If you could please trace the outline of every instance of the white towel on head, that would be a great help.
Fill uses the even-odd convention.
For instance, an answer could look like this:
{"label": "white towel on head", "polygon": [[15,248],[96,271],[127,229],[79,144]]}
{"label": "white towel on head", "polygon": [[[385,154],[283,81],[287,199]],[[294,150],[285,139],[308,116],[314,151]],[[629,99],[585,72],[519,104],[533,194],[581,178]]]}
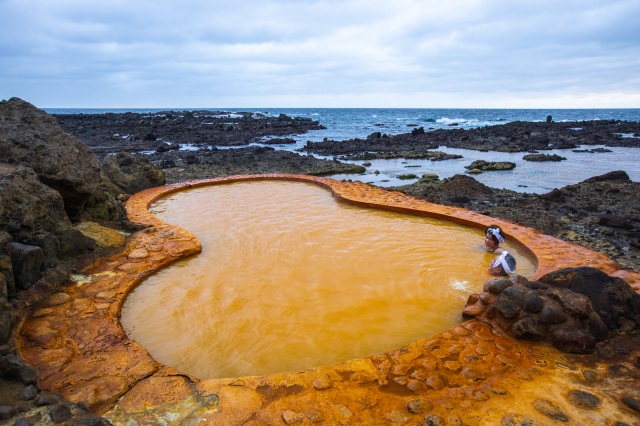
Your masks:
{"label": "white towel on head", "polygon": [[501,266],[506,273],[509,274],[513,274],[514,271],[510,268],[507,261],[506,262],[506,257],[509,253],[506,251],[504,251],[497,257],[492,266],[495,267]]}
{"label": "white towel on head", "polygon": [[501,234],[499,228],[488,228],[488,232],[489,232],[493,235],[498,239],[499,243],[503,243],[504,241],[504,239]]}

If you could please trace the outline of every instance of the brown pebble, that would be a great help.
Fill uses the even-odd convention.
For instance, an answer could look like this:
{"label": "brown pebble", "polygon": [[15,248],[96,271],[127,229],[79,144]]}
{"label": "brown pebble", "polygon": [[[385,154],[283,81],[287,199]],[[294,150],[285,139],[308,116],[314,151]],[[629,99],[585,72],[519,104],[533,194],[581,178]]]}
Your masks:
{"label": "brown pebble", "polygon": [[496,386],[494,386],[490,388],[491,392],[498,395],[505,395],[508,393],[506,389]]}
{"label": "brown pebble", "polygon": [[432,376],[427,379],[427,384],[431,389],[436,390],[440,390],[444,388],[444,384],[442,380],[439,376]]}
{"label": "brown pebble", "polygon": [[489,354],[490,352],[488,348],[484,346],[478,346],[475,348],[475,352],[478,354],[483,356]]}
{"label": "brown pebble", "polygon": [[328,389],[332,387],[332,382],[329,378],[325,377],[321,377],[316,379],[313,383],[313,387],[317,390],[324,390]]}
{"label": "brown pebble", "polygon": [[446,351],[450,354],[455,355],[453,354],[457,354],[461,351],[462,347],[461,349],[460,345],[454,344],[445,348]]}
{"label": "brown pebble", "polygon": [[422,382],[418,380],[409,380],[407,384],[407,387],[414,393],[419,394],[428,391],[427,385],[426,385]]}
{"label": "brown pebble", "polygon": [[608,371],[612,376],[620,378],[624,378],[633,377],[634,375],[632,371],[627,367],[623,365],[619,364],[615,364],[617,365],[612,365],[608,367]]}
{"label": "brown pebble", "polygon": [[479,297],[480,301],[486,305],[489,305],[495,298],[494,296],[487,292],[483,292],[479,294]]}
{"label": "brown pebble", "polygon": [[466,367],[463,371],[463,373],[469,380],[476,381],[482,380],[486,378],[486,375],[480,371],[471,369]]}
{"label": "brown pebble", "polygon": [[58,399],[53,395],[52,394],[43,392],[38,395],[35,399],[34,404],[39,407],[42,406],[50,405],[54,404],[58,402]]}
{"label": "brown pebble", "polygon": [[597,372],[593,370],[590,370],[586,369],[581,371],[586,381],[590,383],[594,383],[598,381],[599,380],[599,376]]}
{"label": "brown pebble", "polygon": [[281,417],[284,423],[288,425],[299,423],[303,421],[304,421],[305,417],[303,414],[299,413],[290,410],[286,410],[282,412]]}
{"label": "brown pebble", "polygon": [[568,398],[570,402],[579,407],[589,409],[594,409],[598,407],[602,404],[602,400],[597,396],[587,392],[578,390],[573,390],[568,393]]}
{"label": "brown pebble", "polygon": [[502,426],[535,426],[536,424],[533,419],[531,419],[522,415],[516,414],[509,414],[502,417],[501,422]]}
{"label": "brown pebble", "polygon": [[0,419],[4,420],[12,418],[16,413],[16,409],[14,407],[6,405],[0,405]]}
{"label": "brown pebble", "polygon": [[311,423],[318,423],[322,421],[324,419],[323,418],[320,412],[314,410],[308,413],[307,412],[307,417]]}
{"label": "brown pebble", "polygon": [[407,405],[407,409],[410,413],[417,414],[433,409],[433,405],[429,401],[425,400],[415,399],[417,400],[410,401]]}
{"label": "brown pebble", "polygon": [[527,381],[532,381],[533,379],[533,377],[528,372],[524,371],[517,371],[514,373],[520,380]]}
{"label": "brown pebble", "polygon": [[461,368],[461,364],[457,361],[445,361],[444,365],[446,369],[455,372],[459,371]]}
{"label": "brown pebble", "polygon": [[451,413],[447,418],[447,425],[455,426],[459,426],[463,424],[462,423],[459,417],[456,413]]}
{"label": "brown pebble", "polygon": [[625,397],[620,400],[625,404],[625,405],[634,410],[640,412],[640,400],[633,398],[629,397]]}
{"label": "brown pebble", "polygon": [[457,335],[464,336],[466,336],[470,334],[470,332],[466,329],[462,327],[458,326],[453,329],[453,333]]}
{"label": "brown pebble", "polygon": [[385,416],[385,418],[391,422],[392,424],[399,425],[403,425],[408,422],[411,418],[412,417],[403,412],[397,411],[393,411]]}
{"label": "brown pebble", "polygon": [[424,422],[426,426],[442,426],[444,423],[443,419],[439,416],[435,414],[428,414],[424,416]]}
{"label": "brown pebble", "polygon": [[52,407],[49,414],[53,423],[57,424],[65,422],[71,418],[72,414],[71,410],[65,405],[61,404],[57,404]]}
{"label": "brown pebble", "polygon": [[559,407],[558,407],[550,401],[543,399],[539,399],[533,402],[533,406],[535,409],[546,415],[553,420],[557,420],[568,423],[569,419],[565,413],[561,411]]}
{"label": "brown pebble", "polygon": [[478,401],[485,401],[489,399],[489,395],[488,395],[484,392],[480,390],[478,390],[473,392],[473,398]]}
{"label": "brown pebble", "polygon": [[31,400],[37,396],[39,392],[38,388],[36,386],[32,385],[27,385],[22,391],[20,395],[20,399],[26,401]]}

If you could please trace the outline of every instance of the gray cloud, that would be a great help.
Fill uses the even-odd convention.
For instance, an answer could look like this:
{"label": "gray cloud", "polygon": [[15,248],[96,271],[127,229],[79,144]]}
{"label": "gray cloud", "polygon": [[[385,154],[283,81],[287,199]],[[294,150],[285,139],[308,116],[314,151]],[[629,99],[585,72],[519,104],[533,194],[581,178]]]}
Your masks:
{"label": "gray cloud", "polygon": [[452,107],[635,107],[640,106],[640,28],[634,20],[640,13],[638,1],[592,0],[559,2],[547,0],[512,2],[501,0],[430,2],[422,0],[374,1],[355,0],[327,1],[270,0],[165,2],[111,0],[39,2],[1,0],[0,9],[0,98],[19,96],[39,106],[154,107],[255,107],[295,106]]}

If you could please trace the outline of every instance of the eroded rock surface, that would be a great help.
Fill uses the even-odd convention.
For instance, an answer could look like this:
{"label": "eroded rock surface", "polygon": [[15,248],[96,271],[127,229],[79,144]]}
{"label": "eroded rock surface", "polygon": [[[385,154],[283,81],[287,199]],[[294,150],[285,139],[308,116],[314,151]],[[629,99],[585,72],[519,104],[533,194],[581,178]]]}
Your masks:
{"label": "eroded rock surface", "polygon": [[64,201],[67,212],[73,217],[80,213],[88,197],[95,191],[98,184],[100,167],[98,160],[80,140],[64,132],[55,119],[45,112],[18,98],[11,98],[10,100],[0,102],[0,157],[5,162],[12,164],[27,163],[36,172],[41,181],[58,192]]}
{"label": "eroded rock surface", "polygon": [[640,297],[623,279],[611,277],[596,269],[587,267],[563,269],[544,275],[537,281],[532,282],[521,276],[516,275],[510,278],[500,278],[487,281],[484,286],[483,293],[470,295],[463,313],[464,318],[477,318],[495,325],[517,338],[535,341],[546,341],[563,352],[576,353],[593,353],[596,349],[596,345],[609,337],[610,333],[636,333],[640,331]]}

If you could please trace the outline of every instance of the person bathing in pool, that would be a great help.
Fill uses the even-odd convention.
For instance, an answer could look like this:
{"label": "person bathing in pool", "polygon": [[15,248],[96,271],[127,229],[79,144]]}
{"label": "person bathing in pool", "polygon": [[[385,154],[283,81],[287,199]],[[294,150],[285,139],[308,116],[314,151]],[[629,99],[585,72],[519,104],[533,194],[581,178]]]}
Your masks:
{"label": "person bathing in pool", "polygon": [[485,233],[485,237],[484,241],[485,249],[489,252],[500,254],[505,250],[499,247],[500,243],[504,242],[504,238],[502,230],[499,226],[495,225],[491,225],[486,228]]}
{"label": "person bathing in pool", "polygon": [[488,269],[488,272],[493,275],[506,276],[515,272],[516,262],[515,258],[499,246],[499,244],[504,242],[503,230],[498,225],[489,225],[485,231],[485,238],[484,242],[486,251],[499,254],[491,263]]}
{"label": "person bathing in pool", "polygon": [[493,275],[502,276],[506,276],[510,275],[514,273],[516,268],[516,262],[515,258],[506,251],[502,251],[502,253],[493,260],[488,268],[488,272]]}

